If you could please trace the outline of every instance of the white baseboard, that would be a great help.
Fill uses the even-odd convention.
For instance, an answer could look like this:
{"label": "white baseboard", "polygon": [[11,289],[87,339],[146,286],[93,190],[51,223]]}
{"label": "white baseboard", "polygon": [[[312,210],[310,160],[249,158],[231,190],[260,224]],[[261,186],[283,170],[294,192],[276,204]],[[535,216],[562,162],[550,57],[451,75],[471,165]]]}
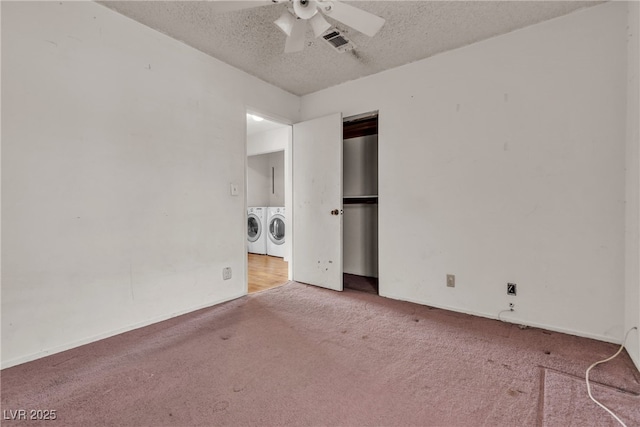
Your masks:
{"label": "white baseboard", "polygon": [[190,313],[201,309],[210,307],[245,296],[247,293],[245,292],[231,297],[213,301],[202,305],[196,306],[177,312],[157,317],[141,322],[121,328],[96,335],[41,351],[27,355],[1,362],[0,369],[4,369],[38,359],[61,352],[123,333],[147,326],[182,315]]}
{"label": "white baseboard", "polygon": [[[530,327],[534,327],[550,331],[562,333],[616,344],[622,344],[622,339],[604,335],[594,334],[568,329],[562,328],[547,324],[527,321],[522,321],[506,318],[508,319],[500,319],[506,322]],[[434,303],[409,298],[401,297],[390,294],[383,294],[381,291],[380,295],[387,298],[419,304],[455,312],[493,319],[498,319],[498,316],[493,313],[487,313],[470,310],[464,310],[457,307],[453,307],[444,305],[432,304]]]}

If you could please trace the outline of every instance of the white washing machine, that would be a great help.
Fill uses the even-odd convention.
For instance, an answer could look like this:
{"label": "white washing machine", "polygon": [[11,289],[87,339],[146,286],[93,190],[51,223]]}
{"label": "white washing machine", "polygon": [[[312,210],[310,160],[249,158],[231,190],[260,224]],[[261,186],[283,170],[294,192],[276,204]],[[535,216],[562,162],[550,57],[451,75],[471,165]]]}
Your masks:
{"label": "white washing machine", "polygon": [[267,235],[266,231],[267,219],[267,208],[263,207],[249,207],[247,213],[247,221],[248,229],[247,234],[248,252],[250,253],[266,255],[267,251]]}
{"label": "white washing machine", "polygon": [[285,240],[286,236],[285,229],[285,207],[268,207],[267,240],[267,254],[272,256],[281,257],[285,257]]}

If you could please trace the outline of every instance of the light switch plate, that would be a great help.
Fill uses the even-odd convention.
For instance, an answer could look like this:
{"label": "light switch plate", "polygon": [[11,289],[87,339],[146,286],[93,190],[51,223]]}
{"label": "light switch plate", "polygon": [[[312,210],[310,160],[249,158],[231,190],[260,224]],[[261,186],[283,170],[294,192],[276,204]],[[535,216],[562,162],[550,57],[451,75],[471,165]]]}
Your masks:
{"label": "light switch plate", "polygon": [[230,192],[231,196],[238,196],[239,192],[238,185],[233,183],[231,183],[230,186]]}

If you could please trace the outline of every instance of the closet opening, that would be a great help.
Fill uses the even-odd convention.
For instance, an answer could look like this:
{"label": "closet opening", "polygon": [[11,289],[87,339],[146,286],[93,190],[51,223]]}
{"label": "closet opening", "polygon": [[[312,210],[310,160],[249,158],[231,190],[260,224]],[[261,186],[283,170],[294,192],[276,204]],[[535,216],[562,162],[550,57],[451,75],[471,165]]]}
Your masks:
{"label": "closet opening", "polygon": [[343,288],[378,294],[378,111],[344,118],[343,123]]}

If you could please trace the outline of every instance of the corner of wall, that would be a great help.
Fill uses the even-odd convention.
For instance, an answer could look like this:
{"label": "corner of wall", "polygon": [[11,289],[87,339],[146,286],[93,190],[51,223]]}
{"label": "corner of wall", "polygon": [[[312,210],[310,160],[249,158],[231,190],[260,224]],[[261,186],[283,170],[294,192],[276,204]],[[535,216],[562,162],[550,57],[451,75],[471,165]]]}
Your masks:
{"label": "corner of wall", "polygon": [[[628,4],[627,63],[627,113],[626,136],[626,180],[625,196],[626,200],[625,229],[625,331],[635,327],[640,328],[640,182],[640,111],[639,104],[640,100],[639,67],[640,60],[639,55],[640,45],[639,41],[640,25],[640,3],[631,0]],[[630,333],[626,345],[628,353],[640,371],[640,329],[634,332]]]}

